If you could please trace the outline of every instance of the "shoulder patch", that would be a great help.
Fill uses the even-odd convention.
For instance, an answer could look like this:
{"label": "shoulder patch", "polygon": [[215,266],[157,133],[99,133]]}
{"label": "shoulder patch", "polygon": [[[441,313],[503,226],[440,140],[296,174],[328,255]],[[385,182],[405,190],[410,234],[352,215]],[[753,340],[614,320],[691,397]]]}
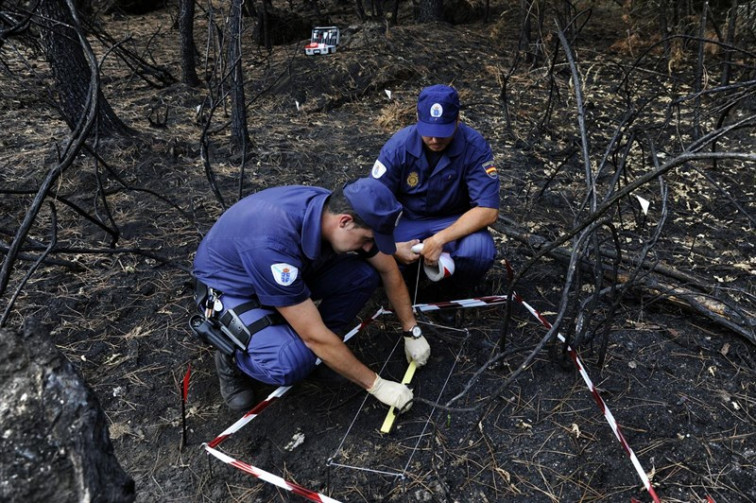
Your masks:
{"label": "shoulder patch", "polygon": [[496,178],[498,176],[497,169],[495,165],[494,161],[488,161],[484,163],[483,162],[482,167],[488,176],[492,178]]}
{"label": "shoulder patch", "polygon": [[294,266],[284,263],[271,264],[271,269],[274,279],[279,285],[288,286],[292,284],[296,279],[298,275],[298,269]]}
{"label": "shoulder patch", "polygon": [[371,173],[372,177],[377,179],[381,177],[386,173],[387,169],[383,163],[382,164],[380,160],[376,160],[372,168]]}

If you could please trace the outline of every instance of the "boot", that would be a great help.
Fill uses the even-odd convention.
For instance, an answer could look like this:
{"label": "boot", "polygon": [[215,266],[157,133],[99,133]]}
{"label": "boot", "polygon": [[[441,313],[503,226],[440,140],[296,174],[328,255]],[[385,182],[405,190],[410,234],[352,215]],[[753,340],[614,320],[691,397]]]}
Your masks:
{"label": "boot", "polygon": [[251,379],[236,366],[233,356],[226,355],[220,351],[216,350],[215,355],[215,363],[220,385],[220,392],[227,406],[234,411],[245,412],[252,408],[254,404],[254,392],[251,386]]}

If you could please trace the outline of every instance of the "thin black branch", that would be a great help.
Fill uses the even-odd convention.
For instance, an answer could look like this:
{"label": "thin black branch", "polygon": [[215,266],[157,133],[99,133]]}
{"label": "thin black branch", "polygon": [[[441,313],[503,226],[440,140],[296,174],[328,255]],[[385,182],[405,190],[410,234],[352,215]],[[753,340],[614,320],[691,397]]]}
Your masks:
{"label": "thin black branch", "polygon": [[17,299],[23,288],[39,267],[45,260],[48,255],[55,246],[57,242],[57,214],[55,205],[49,202],[51,213],[51,232],[50,242],[44,251],[29,269],[16,287],[12,296],[11,296],[0,320],[0,328],[4,326]]}
{"label": "thin black branch", "polygon": [[[77,27],[76,32],[90,68],[90,80],[88,96],[81,118],[72,132],[70,140],[66,147],[62,161],[51,169],[41,185],[33,201],[16,233],[0,272],[0,298],[5,294],[16,257],[27,235],[30,231],[42,204],[50,189],[61,174],[72,165],[85,142],[97,119],[99,86],[99,74],[97,62],[91,48],[82,34],[80,28]],[[76,11],[72,4],[71,0],[66,0],[75,22],[77,20]]]}

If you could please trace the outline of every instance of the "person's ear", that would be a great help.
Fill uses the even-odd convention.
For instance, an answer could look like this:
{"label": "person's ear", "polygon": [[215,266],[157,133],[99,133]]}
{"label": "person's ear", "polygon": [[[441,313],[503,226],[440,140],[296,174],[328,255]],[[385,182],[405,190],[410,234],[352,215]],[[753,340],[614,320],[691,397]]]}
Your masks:
{"label": "person's ear", "polygon": [[353,217],[347,214],[341,214],[339,217],[339,227],[344,228],[351,222],[353,221]]}

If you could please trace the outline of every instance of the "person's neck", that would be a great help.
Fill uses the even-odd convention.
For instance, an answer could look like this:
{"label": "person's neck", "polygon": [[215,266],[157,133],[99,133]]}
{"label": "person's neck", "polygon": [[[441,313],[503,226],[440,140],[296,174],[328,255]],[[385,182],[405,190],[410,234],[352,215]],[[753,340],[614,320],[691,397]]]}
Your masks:
{"label": "person's neck", "polygon": [[426,159],[431,169],[434,169],[446,150],[446,149],[439,151],[434,151],[430,149],[426,146],[424,146],[424,151]]}
{"label": "person's neck", "polygon": [[321,217],[321,233],[322,241],[325,242],[330,243],[333,236],[339,224],[339,216],[332,213],[326,209],[323,213]]}

